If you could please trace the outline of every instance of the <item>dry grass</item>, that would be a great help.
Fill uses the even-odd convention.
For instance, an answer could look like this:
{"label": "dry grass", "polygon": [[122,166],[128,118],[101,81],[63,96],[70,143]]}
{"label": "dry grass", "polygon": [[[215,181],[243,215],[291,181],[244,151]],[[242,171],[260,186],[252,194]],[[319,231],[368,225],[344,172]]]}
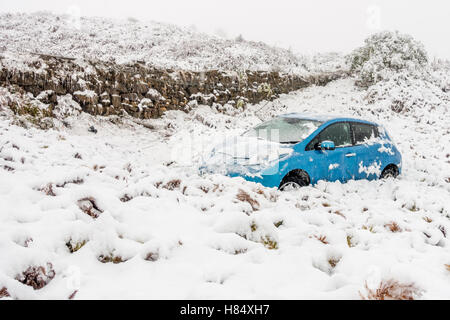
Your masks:
{"label": "dry grass", "polygon": [[349,249],[350,248],[351,248],[355,246],[355,245],[352,240],[353,240],[353,237],[349,235],[348,234],[346,238]]}
{"label": "dry grass", "polygon": [[215,193],[216,192],[223,192],[224,188],[225,187],[221,184],[214,184],[213,190],[211,190]]}
{"label": "dry grass", "polygon": [[23,246],[25,247],[29,247],[29,245],[33,242],[33,238],[28,238],[24,241]]}
{"label": "dry grass", "polygon": [[404,204],[403,203],[402,208],[405,208],[412,212],[416,212],[420,210],[419,206],[418,208],[415,202],[411,205]]}
{"label": "dry grass", "polygon": [[283,225],[284,221],[282,220],[280,221],[278,221],[274,223],[274,225],[277,229],[278,228]]}
{"label": "dry grass", "polygon": [[247,248],[243,248],[241,249],[237,249],[234,251],[234,255],[236,255],[245,254],[248,250]]}
{"label": "dry grass", "polygon": [[126,194],[124,195],[120,198],[121,203],[122,202],[128,202],[132,200],[133,198],[133,197],[127,194]]}
{"label": "dry grass", "polygon": [[258,189],[254,190],[256,193],[263,196],[268,200],[272,202],[277,202],[279,196],[276,194],[271,192],[270,191],[268,196],[261,188],[256,188]]}
{"label": "dry grass", "polygon": [[44,187],[39,190],[48,196],[56,196],[56,195],[53,190],[53,185],[54,184],[50,183],[48,184]]}
{"label": "dry grass", "polygon": [[103,211],[98,207],[95,199],[91,197],[87,197],[87,198],[80,199],[77,203],[80,209],[85,213],[95,219],[98,218]]}
{"label": "dry grass", "polygon": [[95,171],[98,171],[101,167],[99,165],[95,164],[93,167],[94,172]]}
{"label": "dry grass", "polygon": [[3,169],[10,172],[16,170],[12,167],[7,165],[5,165],[4,164]]}
{"label": "dry grass", "polygon": [[74,178],[76,179],[67,180],[69,181],[64,181],[64,182],[60,184],[56,184],[56,187],[63,188],[68,184],[78,184],[76,185],[82,184],[84,183],[84,179],[80,178]]}
{"label": "dry grass", "polygon": [[385,227],[389,229],[390,231],[394,233],[401,232],[402,232],[402,230],[399,225],[395,222],[391,222],[386,224],[385,223]]}
{"label": "dry grass", "polygon": [[175,179],[166,183],[162,188],[172,191],[179,188],[181,184],[181,180],[177,179]]}
{"label": "dry grass", "polygon": [[87,240],[77,241],[79,242],[74,242],[71,240],[66,243],[66,245],[67,247],[71,253],[74,253],[81,249],[87,242]]}
{"label": "dry grass", "polygon": [[78,290],[75,290],[68,298],[69,300],[73,300],[75,296],[78,292]]}
{"label": "dry grass", "polygon": [[447,234],[446,230],[444,226],[440,225],[439,228],[439,229],[445,238],[447,238]]}
{"label": "dry grass", "polygon": [[125,170],[129,173],[133,172],[132,171],[132,168],[131,163],[127,163],[124,167]]}
{"label": "dry grass", "polygon": [[10,297],[10,295],[6,287],[4,287],[0,289],[0,300],[1,298]]}
{"label": "dry grass", "polygon": [[277,242],[268,236],[264,236],[266,237],[262,237],[261,240],[263,244],[267,249],[271,250],[275,250],[279,248]]}
{"label": "dry grass", "polygon": [[320,235],[322,236],[319,236],[315,235],[314,238],[315,238],[321,242],[326,245],[330,243],[327,240],[326,236]]}
{"label": "dry grass", "polygon": [[363,300],[413,300],[421,296],[421,290],[411,283],[407,284],[404,284],[392,279],[388,280],[383,280],[380,284],[378,288],[374,290],[368,288],[367,281],[365,284],[365,288],[367,292],[367,297],[360,293],[359,294]]}
{"label": "dry grass", "polygon": [[145,260],[148,261],[154,262],[158,260],[159,260],[159,253],[157,252],[150,252],[146,255]]}
{"label": "dry grass", "polygon": [[427,217],[423,217],[423,220],[427,222],[428,223],[430,223],[434,221],[430,218],[426,216]]}
{"label": "dry grass", "polygon": [[330,258],[328,261],[329,265],[334,269],[340,261],[340,259],[336,258]]}
{"label": "dry grass", "polygon": [[346,219],[345,215],[343,214],[338,210],[337,210],[333,212],[335,214],[342,217],[342,218]]}
{"label": "dry grass", "polygon": [[51,263],[47,263],[47,267],[41,266],[31,266],[20,275],[16,276],[16,280],[24,284],[32,287],[36,290],[40,289],[47,285],[55,276],[55,272]]}
{"label": "dry grass", "polygon": [[114,254],[110,254],[108,255],[100,255],[98,258],[99,261],[103,263],[109,263],[118,264],[127,261],[127,259],[123,259],[122,257],[113,255]]}
{"label": "dry grass", "polygon": [[251,197],[248,193],[241,189],[240,188],[236,197],[239,201],[249,203],[253,210],[255,211],[259,210],[260,206],[259,202]]}
{"label": "dry grass", "polygon": [[363,225],[362,228],[364,230],[366,230],[372,233],[375,233],[374,226],[369,226]]}

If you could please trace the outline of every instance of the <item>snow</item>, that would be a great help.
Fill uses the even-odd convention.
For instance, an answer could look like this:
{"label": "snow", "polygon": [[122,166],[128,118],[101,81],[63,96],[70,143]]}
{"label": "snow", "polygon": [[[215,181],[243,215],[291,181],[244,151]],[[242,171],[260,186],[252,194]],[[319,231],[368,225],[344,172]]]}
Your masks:
{"label": "snow", "polygon": [[43,54],[75,58],[78,63],[83,64],[81,59],[106,61],[126,64],[141,61],[153,67],[168,69],[176,69],[196,71],[215,70],[234,70],[279,71],[303,75],[316,70],[317,62],[323,62],[321,68],[327,71],[340,70],[344,65],[329,60],[338,61],[335,54],[330,58],[325,54],[319,58],[298,56],[285,49],[272,47],[260,42],[240,41],[200,33],[188,28],[150,21],[132,21],[125,19],[112,19],[96,17],[80,17],[78,23],[74,23],[74,17],[44,12],[30,14],[20,13],[0,13],[0,56],[4,57],[2,64],[10,69],[14,67],[23,70],[29,69],[28,62],[38,60],[37,54]]}
{"label": "snow", "polygon": [[77,91],[73,93],[73,95],[84,96],[88,98],[92,98],[96,96],[96,93],[94,91],[90,90],[85,90],[83,91]]}
{"label": "snow", "polygon": [[225,138],[220,144],[215,146],[212,150],[205,154],[202,166],[204,170],[217,173],[226,174],[232,170],[233,173],[238,173],[250,176],[259,176],[261,172],[268,169],[273,166],[276,160],[287,157],[293,153],[293,149],[282,145],[282,144],[255,137],[239,136]]}
{"label": "snow", "polygon": [[332,170],[337,169],[340,165],[337,163],[333,164],[330,164],[328,169],[331,171]]}
{"label": "snow", "polygon": [[[199,106],[187,113],[171,110],[161,119],[147,121],[154,130],[140,125],[132,118],[95,118],[83,113],[75,113],[54,129],[45,131],[17,126],[10,113],[1,107],[8,95],[0,95],[0,256],[9,258],[0,260],[0,289],[5,286],[13,299],[66,299],[72,295],[76,299],[112,298],[179,299],[357,299],[366,294],[365,284],[374,289],[383,280],[394,279],[402,283],[414,283],[422,292],[418,299],[448,299],[450,295],[450,271],[444,266],[450,264],[450,164],[448,104],[439,104],[430,113],[419,109],[399,114],[366,101],[365,92],[355,87],[353,78],[333,82],[324,87],[312,87],[286,95],[268,104],[248,105],[244,110],[226,109],[221,113],[213,107]],[[276,115],[292,112],[318,113],[364,118],[384,125],[403,155],[403,173],[397,180],[373,181],[351,181],[345,184],[320,182],[316,185],[284,193],[236,178],[232,179],[216,174],[199,174],[202,156],[226,137],[238,136],[254,126]],[[50,262],[56,275],[43,288],[36,290],[15,280],[30,266],[47,266]],[[95,208],[95,218],[80,210],[80,199],[82,208]],[[66,242],[79,249],[71,254]],[[87,131],[92,125],[99,131],[96,135]]]}
{"label": "snow", "polygon": [[365,173],[368,178],[370,175],[374,175],[379,177],[381,175],[383,168],[381,168],[381,162],[374,161],[371,165],[367,166],[364,166],[362,160],[359,164],[358,172],[361,173]]}

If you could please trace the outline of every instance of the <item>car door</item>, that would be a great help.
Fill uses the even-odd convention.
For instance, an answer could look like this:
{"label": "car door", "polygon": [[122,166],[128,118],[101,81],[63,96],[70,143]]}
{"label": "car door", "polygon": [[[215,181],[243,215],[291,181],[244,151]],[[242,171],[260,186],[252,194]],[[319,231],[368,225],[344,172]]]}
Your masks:
{"label": "car door", "polygon": [[372,180],[377,178],[381,175],[381,171],[383,170],[379,152],[381,145],[378,129],[376,126],[364,123],[352,122],[351,125],[354,144],[353,149],[355,153],[355,166],[350,170],[354,172],[354,179],[365,179]]}
{"label": "car door", "polygon": [[[335,181],[340,180],[338,181],[344,182],[351,178],[350,172],[348,166],[349,162],[353,162],[355,158],[347,156],[351,153],[352,142],[351,129],[349,122],[339,122],[331,124],[319,133],[308,145],[306,149],[309,158],[311,169],[311,175],[312,183],[315,183],[320,180]],[[332,141],[335,145],[335,150],[320,150],[319,147],[322,141]]]}

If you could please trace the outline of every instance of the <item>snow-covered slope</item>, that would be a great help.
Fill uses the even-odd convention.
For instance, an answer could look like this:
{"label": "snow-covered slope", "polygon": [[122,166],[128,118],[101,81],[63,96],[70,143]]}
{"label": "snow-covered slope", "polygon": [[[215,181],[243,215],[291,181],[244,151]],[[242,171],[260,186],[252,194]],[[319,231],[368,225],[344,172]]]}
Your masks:
{"label": "snow-covered slope", "polygon": [[[118,20],[102,18],[73,17],[66,15],[57,15],[45,12],[30,14],[0,14],[0,54],[15,56],[27,53],[37,53],[94,60],[114,61],[118,63],[127,63],[135,61],[143,61],[155,67],[199,71],[215,69],[228,70],[240,70],[279,71],[301,73],[305,72],[305,63],[315,62],[295,55],[287,50],[269,46],[263,43],[240,40],[229,40],[200,33],[188,28],[182,28],[172,25],[154,22],[142,22],[128,19]],[[341,67],[330,65],[330,68]],[[327,56],[322,54],[321,60]]]}
{"label": "snow-covered slope", "polygon": [[[288,95],[268,104],[250,106],[243,112],[232,110],[223,114],[203,105],[188,113],[170,111],[162,119],[149,121],[153,130],[134,124],[133,119],[121,119],[117,125],[105,118],[92,118],[85,114],[67,119],[70,129],[42,131],[11,125],[11,117],[5,111],[0,119],[0,256],[9,258],[0,260],[0,290],[4,287],[13,298],[176,298],[185,299],[208,298],[338,298],[357,299],[370,296],[380,286],[394,284],[395,293],[426,299],[450,298],[450,163],[448,105],[442,104],[432,110],[416,110],[399,115],[381,106],[367,103],[365,91],[356,90],[353,79],[334,81],[325,87],[314,87]],[[203,153],[225,136],[239,134],[264,119],[274,115],[293,111],[351,115],[377,121],[386,126],[403,155],[404,174],[397,180],[375,181],[352,181],[346,184],[323,182],[300,191],[283,193],[241,180],[215,175],[200,176],[196,169]],[[16,280],[31,281],[33,272],[44,274],[38,282],[47,285],[36,291]],[[92,124],[98,129],[97,135],[87,131]],[[30,265],[45,268],[31,270]]]}

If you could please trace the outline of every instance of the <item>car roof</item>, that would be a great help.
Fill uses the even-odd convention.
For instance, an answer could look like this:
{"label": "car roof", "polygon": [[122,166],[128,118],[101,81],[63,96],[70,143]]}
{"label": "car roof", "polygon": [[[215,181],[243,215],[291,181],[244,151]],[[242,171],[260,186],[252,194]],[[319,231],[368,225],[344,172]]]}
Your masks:
{"label": "car roof", "polygon": [[349,117],[345,117],[334,115],[317,114],[301,113],[288,113],[290,114],[285,114],[278,116],[284,118],[302,119],[306,120],[319,121],[324,123],[342,121],[353,121],[365,123],[374,125],[378,125],[377,124],[366,120]]}

